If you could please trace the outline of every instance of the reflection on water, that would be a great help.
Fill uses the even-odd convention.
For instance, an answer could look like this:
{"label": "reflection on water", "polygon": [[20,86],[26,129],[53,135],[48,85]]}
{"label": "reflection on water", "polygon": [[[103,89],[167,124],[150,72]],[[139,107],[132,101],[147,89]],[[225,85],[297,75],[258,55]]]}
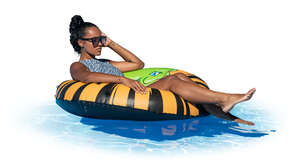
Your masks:
{"label": "reflection on water", "polygon": [[218,149],[224,147],[230,147],[243,146],[249,141],[257,140],[275,131],[273,121],[270,116],[265,113],[263,109],[255,105],[237,105],[231,113],[247,120],[255,122],[256,126],[252,127],[229,121],[222,120],[211,116],[197,118],[184,120],[152,121],[137,121],[115,120],[102,120],[79,117],[66,112],[54,103],[36,108],[31,113],[25,117],[26,124],[30,121],[31,127],[43,133],[47,133],[49,137],[60,142],[70,142],[79,145],[88,145],[94,148],[104,148],[112,150],[123,151],[161,152],[166,153],[197,151]]}
{"label": "reflection on water", "polygon": [[143,122],[129,121],[100,120],[94,119],[82,118],[80,122],[91,127],[92,130],[104,132],[109,134],[113,134],[129,138],[142,139],[148,139],[157,141],[168,140],[175,140],[187,137],[198,136],[210,137],[214,137],[218,135],[226,134],[230,134],[242,136],[247,137],[259,137],[269,134],[265,132],[260,132],[256,130],[251,130],[243,129],[239,128],[237,123],[234,122],[224,121],[221,120],[212,116],[207,116],[209,117],[204,117],[186,120],[168,121],[153,121],[149,122],[141,121]]}

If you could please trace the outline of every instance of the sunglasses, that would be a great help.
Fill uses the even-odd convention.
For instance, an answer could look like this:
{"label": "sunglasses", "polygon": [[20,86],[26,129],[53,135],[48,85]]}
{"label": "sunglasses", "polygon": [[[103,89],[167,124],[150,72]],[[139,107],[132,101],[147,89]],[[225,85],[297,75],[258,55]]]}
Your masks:
{"label": "sunglasses", "polygon": [[88,38],[81,38],[79,39],[84,40],[92,42],[94,48],[98,46],[100,41],[103,47],[105,43],[107,38],[105,37],[107,36],[98,36],[100,37]]}

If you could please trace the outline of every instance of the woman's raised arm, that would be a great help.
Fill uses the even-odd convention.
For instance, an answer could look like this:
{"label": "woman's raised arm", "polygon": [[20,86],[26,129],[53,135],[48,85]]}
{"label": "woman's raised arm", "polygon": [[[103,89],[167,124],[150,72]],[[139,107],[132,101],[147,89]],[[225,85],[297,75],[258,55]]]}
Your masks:
{"label": "woman's raised arm", "polygon": [[130,71],[134,70],[141,69],[144,67],[144,62],[143,62],[136,56],[128,50],[124,48],[115,42],[113,41],[111,41],[108,46],[110,48],[113,50],[122,57],[125,61],[110,61],[111,64],[117,68],[122,72]]}

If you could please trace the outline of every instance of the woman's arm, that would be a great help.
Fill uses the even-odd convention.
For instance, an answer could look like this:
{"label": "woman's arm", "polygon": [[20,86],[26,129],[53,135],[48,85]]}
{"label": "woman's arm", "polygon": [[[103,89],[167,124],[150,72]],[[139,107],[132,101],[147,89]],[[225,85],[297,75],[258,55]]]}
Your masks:
{"label": "woman's arm", "polygon": [[108,74],[95,72],[90,72],[89,70],[86,66],[79,62],[75,62],[71,64],[70,68],[70,72],[73,80],[75,80],[83,82],[109,82],[118,83],[122,83],[122,79],[125,77]]}
{"label": "woman's arm", "polygon": [[110,63],[117,68],[122,72],[130,71],[138,69],[142,69],[144,66],[144,62],[143,62],[136,56],[128,50],[124,48],[115,42],[113,41],[111,41],[108,45],[109,49],[110,48],[122,57],[125,61],[114,61],[110,60]]}
{"label": "woman's arm", "polygon": [[88,68],[86,66],[79,62],[75,62],[71,64],[70,71],[71,75],[73,80],[75,80],[83,82],[105,82],[120,83],[125,85],[141,93],[146,93],[146,87],[143,85],[138,81],[130,79],[125,77],[108,74],[95,72],[90,72]]}

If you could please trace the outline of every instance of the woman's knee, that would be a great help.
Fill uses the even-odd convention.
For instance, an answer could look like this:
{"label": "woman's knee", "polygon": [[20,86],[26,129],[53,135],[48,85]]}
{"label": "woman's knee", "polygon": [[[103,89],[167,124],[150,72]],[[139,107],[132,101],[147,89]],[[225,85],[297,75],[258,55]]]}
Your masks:
{"label": "woman's knee", "polygon": [[183,73],[177,73],[173,74],[173,75],[179,78],[186,78],[186,75]]}
{"label": "woman's knee", "polygon": [[171,81],[180,79],[179,76],[174,74],[175,75],[170,75],[166,77],[168,81]]}
{"label": "woman's knee", "polygon": [[170,75],[166,77],[166,82],[165,80],[167,87],[166,85],[167,88],[165,89],[169,90],[170,90],[170,89],[172,86],[174,84],[181,79],[176,75]]}
{"label": "woman's knee", "polygon": [[167,76],[163,78],[148,86],[148,87],[152,88],[156,88],[164,90],[170,90],[170,88],[176,81],[177,80],[181,80],[175,75],[171,75]]}

